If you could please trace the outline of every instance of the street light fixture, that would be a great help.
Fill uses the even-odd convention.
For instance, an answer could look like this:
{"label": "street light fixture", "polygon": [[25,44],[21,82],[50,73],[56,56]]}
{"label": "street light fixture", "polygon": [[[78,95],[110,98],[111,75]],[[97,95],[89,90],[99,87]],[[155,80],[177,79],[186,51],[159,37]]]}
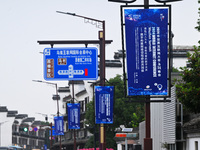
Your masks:
{"label": "street light fixture", "polygon": [[181,1],[183,0],[155,0],[156,2],[163,3],[172,2]]}
{"label": "street light fixture", "polygon": [[[39,80],[31,80],[34,82],[46,83],[47,84],[54,85],[56,89],[56,93],[57,107],[57,116],[59,116],[59,104],[58,100],[59,102],[59,97],[58,92],[57,83],[48,82]],[[62,149],[61,146],[61,137],[60,140],[60,150]],[[51,133],[52,133],[52,132],[51,131]],[[51,136],[52,138],[52,135]],[[52,146],[52,143],[51,144]]]}
{"label": "street light fixture", "polygon": [[[99,28],[100,28],[100,25],[97,23],[101,23],[102,25],[102,31],[99,31],[100,48],[100,84],[101,86],[105,86],[105,21],[100,20],[87,17],[68,12],[56,11],[58,13],[65,14],[69,15],[74,16],[85,19],[86,20],[88,20],[96,22],[96,27]],[[104,124],[100,124],[100,150],[104,150],[106,149],[105,146],[105,133]],[[74,149],[76,149],[75,147]]]}
{"label": "street light fixture", "polygon": [[[57,103],[57,116],[59,116],[59,104],[58,100],[59,102],[59,97],[58,92],[57,83],[48,82],[39,80],[31,80],[34,82],[46,83],[47,84],[54,85],[56,89],[56,96],[53,96],[53,98],[56,97]],[[53,100],[55,100],[54,98]]]}
{"label": "street light fixture", "polygon": [[128,3],[132,3],[136,1],[137,0],[107,0],[113,2]]}

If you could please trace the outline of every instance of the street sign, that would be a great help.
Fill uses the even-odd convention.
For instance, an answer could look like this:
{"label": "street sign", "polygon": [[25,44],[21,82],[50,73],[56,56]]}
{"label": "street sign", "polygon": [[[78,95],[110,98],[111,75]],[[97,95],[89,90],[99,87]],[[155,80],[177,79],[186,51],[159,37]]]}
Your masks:
{"label": "street sign", "polygon": [[115,137],[124,138],[137,138],[138,137],[138,133],[116,133]]}
{"label": "street sign", "polygon": [[89,48],[45,48],[43,52],[44,60],[44,79],[47,80],[96,80],[98,77],[98,58],[97,60],[98,53],[97,49],[93,47]]}
{"label": "street sign", "polygon": [[127,65],[128,85],[128,96],[143,95],[167,95],[167,75],[168,77],[167,70],[168,72],[167,63],[168,41],[168,9],[125,9],[124,12],[125,16],[126,48]]}
{"label": "street sign", "polygon": [[123,127],[122,132],[132,132],[133,130],[133,128],[124,128]]}
{"label": "street sign", "polygon": [[75,103],[73,104],[69,103],[67,104],[68,116],[68,128],[71,129],[80,129],[80,103]]}
{"label": "street sign", "polygon": [[29,127],[29,130],[30,132],[33,131],[33,127]]}
{"label": "street sign", "polygon": [[114,87],[112,86],[95,86],[95,112],[96,120],[96,124],[112,124],[113,122],[113,109],[114,93]]}
{"label": "street sign", "polygon": [[64,125],[63,116],[57,116],[55,117],[54,117],[55,131],[55,135],[64,135]]}

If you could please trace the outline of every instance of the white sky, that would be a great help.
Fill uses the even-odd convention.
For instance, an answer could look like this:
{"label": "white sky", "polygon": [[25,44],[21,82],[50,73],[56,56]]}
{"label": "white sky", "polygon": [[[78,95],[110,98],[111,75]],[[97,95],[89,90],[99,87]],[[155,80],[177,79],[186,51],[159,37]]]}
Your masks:
{"label": "white sky", "polygon": [[[43,80],[43,56],[38,52],[42,52],[45,47],[50,47],[47,45],[40,45],[36,42],[39,40],[81,40],[85,39],[90,40],[97,40],[99,29],[92,25],[84,23],[84,19],[57,13],[55,12],[58,11],[71,12],[80,15],[101,20],[105,20],[106,24],[106,40],[113,40],[112,44],[106,47],[106,59],[113,59],[114,52],[121,48],[120,10],[120,4],[109,2],[106,0],[28,0],[0,0],[0,68],[1,72],[0,77],[0,106],[6,106],[10,110],[16,110],[21,114],[25,113],[29,115],[29,117],[36,117],[36,119],[44,120],[44,116],[36,114],[36,112],[47,114],[56,114],[56,103],[52,99],[52,94],[55,94],[55,88],[46,84],[32,82],[32,80]],[[197,45],[197,41],[200,40],[199,33],[193,28],[198,24],[196,24],[198,16],[198,7],[200,7],[197,2],[199,0],[182,0],[184,1],[171,3],[172,5],[172,30],[175,36],[173,43],[175,45]],[[64,81],[62,82],[55,82],[60,86],[66,86],[68,82]],[[134,4],[143,4],[145,0],[137,0]],[[150,0],[150,4],[158,4],[154,0]]]}

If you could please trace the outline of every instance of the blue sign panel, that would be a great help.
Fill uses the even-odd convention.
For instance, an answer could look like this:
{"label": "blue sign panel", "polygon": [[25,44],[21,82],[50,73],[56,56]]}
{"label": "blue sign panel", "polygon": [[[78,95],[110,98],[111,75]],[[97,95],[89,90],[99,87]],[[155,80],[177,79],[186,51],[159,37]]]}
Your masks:
{"label": "blue sign panel", "polygon": [[72,104],[68,103],[67,105],[68,115],[68,128],[71,129],[80,129],[80,103]]}
{"label": "blue sign panel", "polygon": [[[56,127],[52,126],[52,136],[55,136],[55,128]],[[49,132],[49,136],[51,136],[51,129]]]}
{"label": "blue sign panel", "polygon": [[167,95],[167,63],[168,41],[168,9],[124,9],[125,19],[125,26],[126,40],[127,64],[128,86],[128,96],[143,95]]}
{"label": "blue sign panel", "polygon": [[55,117],[54,117],[55,131],[55,135],[64,135],[64,125],[63,116],[57,116]]}
{"label": "blue sign panel", "polygon": [[114,93],[114,87],[112,86],[95,86],[95,109],[96,123],[99,124],[112,124],[113,122],[113,109]]}
{"label": "blue sign panel", "polygon": [[48,145],[44,144],[44,150],[47,150],[47,146]]}
{"label": "blue sign panel", "polygon": [[44,58],[44,79],[47,80],[96,80],[98,77],[98,65],[97,54],[98,52],[96,48],[45,48],[43,52]]}

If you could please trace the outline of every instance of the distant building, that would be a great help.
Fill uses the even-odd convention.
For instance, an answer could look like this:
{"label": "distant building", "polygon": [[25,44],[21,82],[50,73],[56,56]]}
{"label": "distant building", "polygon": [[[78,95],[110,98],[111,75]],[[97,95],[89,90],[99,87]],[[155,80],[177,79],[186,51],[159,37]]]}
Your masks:
{"label": "distant building", "polygon": [[18,111],[12,111],[8,110],[6,106],[0,106],[0,116],[1,120],[0,125],[0,146],[19,146],[27,150],[38,149],[43,149],[45,142],[45,134],[46,130],[41,125],[41,121],[35,121],[35,118],[30,117],[29,118],[27,114],[18,114]]}

